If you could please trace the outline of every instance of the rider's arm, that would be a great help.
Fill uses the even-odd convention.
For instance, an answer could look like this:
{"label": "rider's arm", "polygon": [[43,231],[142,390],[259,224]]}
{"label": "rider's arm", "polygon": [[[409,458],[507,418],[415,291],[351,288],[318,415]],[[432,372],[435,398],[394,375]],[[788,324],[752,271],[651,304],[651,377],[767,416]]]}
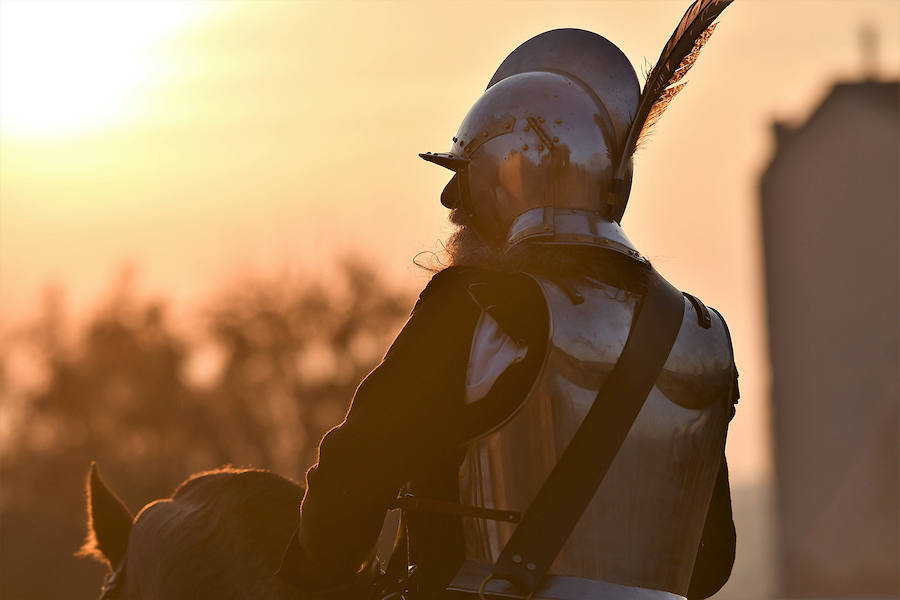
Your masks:
{"label": "rider's arm", "polygon": [[411,316],[379,366],[367,376],[357,390],[345,420],[325,436],[320,444],[317,464],[307,472],[307,492],[302,504],[299,544],[305,564],[300,567],[311,585],[327,586],[353,574],[371,554],[387,510],[404,483],[453,458],[458,440],[454,436],[464,391],[467,361],[472,334],[481,311],[462,286],[454,284],[454,275],[445,271],[434,278],[421,296]]}
{"label": "rider's arm", "polygon": [[[729,479],[726,458],[723,452],[701,539],[696,558],[687,596],[691,600],[701,600],[711,596],[721,589],[729,579],[735,559],[736,539],[736,532],[733,520]],[[733,350],[732,353],[733,384],[731,393],[730,420],[734,418],[736,405],[740,396],[738,381],[738,372],[734,364]],[[727,335],[731,346],[730,333]],[[722,315],[715,311],[721,320]]]}
{"label": "rider's arm", "polygon": [[735,557],[736,534],[733,521],[727,465],[723,454],[722,460],[707,515],[687,596],[691,600],[699,600],[710,597],[722,587],[730,576]]}

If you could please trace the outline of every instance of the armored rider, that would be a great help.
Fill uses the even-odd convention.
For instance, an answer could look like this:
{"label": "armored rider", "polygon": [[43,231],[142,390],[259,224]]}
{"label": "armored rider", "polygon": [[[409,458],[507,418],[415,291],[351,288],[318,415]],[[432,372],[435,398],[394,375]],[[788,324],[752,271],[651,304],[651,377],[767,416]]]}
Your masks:
{"label": "armored rider", "polygon": [[[361,597],[354,585],[372,570],[373,548],[386,513],[403,490],[404,522],[388,571],[403,580],[414,566],[404,597],[547,598],[571,600],[593,598],[707,598],[729,579],[736,542],[723,446],[738,394],[730,337],[723,317],[690,294],[677,294],[677,319],[671,340],[611,455],[597,485],[591,484],[583,505],[542,569],[521,552],[509,560],[539,575],[531,587],[497,577],[495,567],[530,508],[594,404],[605,400],[599,394],[623,357],[650,289],[665,283],[619,226],[631,187],[633,153],[640,133],[658,117],[711,32],[711,24],[728,2],[704,0],[690,6],[641,91],[634,69],[621,50],[604,37],[579,29],[550,30],[523,43],[502,62],[484,93],[465,116],[448,152],[420,156],[455,173],[440,197],[459,229],[447,243],[452,265],[434,275],[383,361],[361,382],[345,420],[322,439],[317,464],[309,470],[299,532],[285,556],[282,574],[312,597]],[[592,439],[575,466],[589,474],[593,462]],[[616,425],[593,438],[615,438]]]}

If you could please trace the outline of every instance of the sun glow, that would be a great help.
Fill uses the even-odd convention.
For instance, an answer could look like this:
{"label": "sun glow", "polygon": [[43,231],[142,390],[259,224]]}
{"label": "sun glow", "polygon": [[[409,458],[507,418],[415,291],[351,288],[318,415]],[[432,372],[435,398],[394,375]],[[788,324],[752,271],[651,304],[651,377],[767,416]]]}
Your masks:
{"label": "sun glow", "polygon": [[167,69],[161,43],[209,11],[210,5],[191,2],[130,1],[126,2],[56,0],[44,1],[6,0],[0,3],[0,134],[26,137],[70,134],[112,125],[136,118],[152,99],[152,89],[166,77]]}

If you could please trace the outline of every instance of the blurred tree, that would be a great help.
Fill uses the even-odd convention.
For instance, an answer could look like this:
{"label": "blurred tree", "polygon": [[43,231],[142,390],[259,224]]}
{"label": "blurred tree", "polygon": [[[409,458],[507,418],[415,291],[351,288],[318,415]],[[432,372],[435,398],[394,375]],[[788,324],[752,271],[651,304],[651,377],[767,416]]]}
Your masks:
{"label": "blurred tree", "polygon": [[223,447],[228,447],[232,461],[238,464],[267,464],[282,473],[303,473],[314,459],[316,444],[326,429],[338,422],[361,378],[374,366],[397,331],[410,303],[406,296],[387,289],[372,270],[346,258],[340,265],[340,280],[327,288],[320,283],[261,281],[241,282],[209,309],[205,328],[213,338],[214,347],[226,352],[217,384],[206,395],[205,403],[215,412]]}
{"label": "blurred tree", "polygon": [[[7,439],[0,446],[0,598],[94,598],[98,592],[102,569],[72,558],[85,532],[83,480],[91,460],[96,460],[108,481],[134,511],[150,500],[166,495],[190,473],[227,464],[264,467],[299,480],[315,456],[315,447],[323,432],[339,420],[361,378],[380,358],[411,305],[408,297],[389,288],[371,269],[353,260],[344,260],[332,285],[295,278],[247,278],[217,295],[190,330],[173,326],[165,302],[135,296],[133,272],[125,271],[100,309],[67,341],[65,315],[58,296],[48,295],[37,321],[19,331],[0,353],[0,415],[9,420]],[[37,360],[30,367],[43,375],[42,385],[18,389],[9,361],[11,344]]]}

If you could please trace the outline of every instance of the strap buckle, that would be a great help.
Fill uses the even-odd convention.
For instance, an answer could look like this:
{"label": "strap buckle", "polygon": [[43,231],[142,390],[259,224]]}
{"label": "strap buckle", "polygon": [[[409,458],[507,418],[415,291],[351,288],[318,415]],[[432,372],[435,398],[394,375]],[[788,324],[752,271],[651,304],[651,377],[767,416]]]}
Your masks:
{"label": "strap buckle", "polygon": [[[492,580],[498,580],[509,581],[509,583],[515,583],[501,577],[495,576],[492,572],[483,580],[479,588],[478,594],[479,596],[479,600],[490,600],[485,595],[486,591],[486,587]],[[536,592],[537,591],[533,590],[526,596],[522,596],[522,600],[534,600]]]}

